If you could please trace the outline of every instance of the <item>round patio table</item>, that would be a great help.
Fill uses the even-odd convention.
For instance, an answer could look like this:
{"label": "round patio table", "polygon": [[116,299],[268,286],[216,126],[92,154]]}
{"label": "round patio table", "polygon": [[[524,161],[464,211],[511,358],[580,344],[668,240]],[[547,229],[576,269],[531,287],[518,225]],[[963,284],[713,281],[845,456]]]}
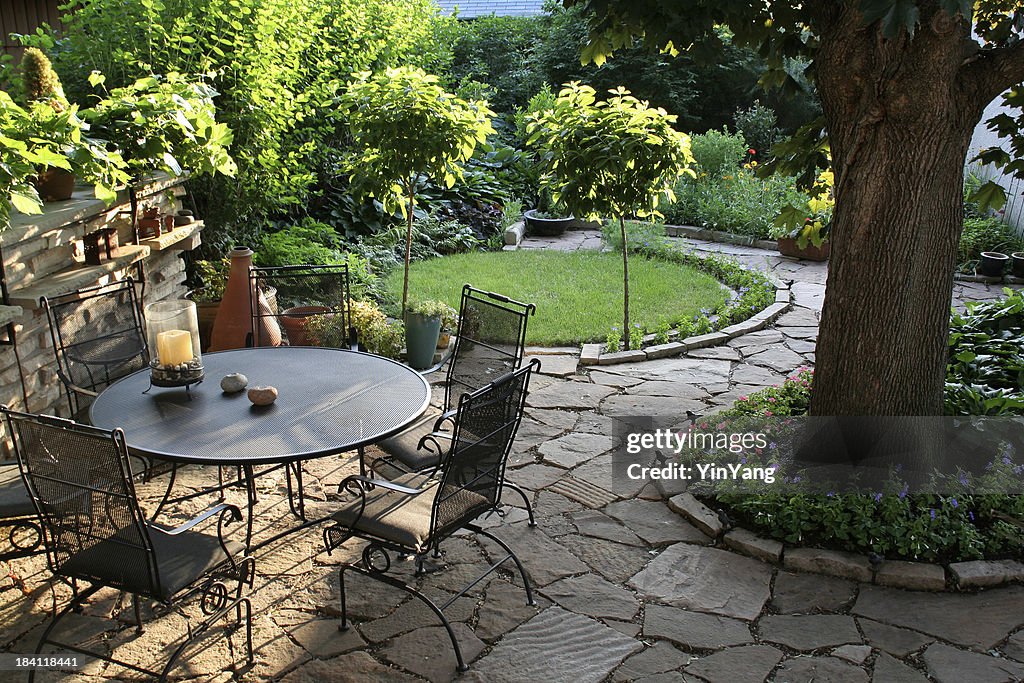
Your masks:
{"label": "round patio table", "polygon": [[[284,465],[288,468],[289,502],[294,513],[304,519],[301,489],[301,461],[345,452],[361,448],[404,430],[425,412],[430,400],[430,387],[418,372],[393,360],[355,351],[309,347],[246,348],[203,355],[206,381],[187,389],[150,388],[148,368],[125,377],[105,388],[90,406],[91,424],[104,429],[122,428],[132,453],[172,462],[241,467],[244,472],[251,505],[255,503],[253,467],[257,465]],[[258,408],[250,403],[245,392],[223,394],[218,383],[224,375],[240,371],[249,379],[249,387],[274,385],[280,394],[272,405]],[[297,511],[291,496],[291,473],[297,476],[299,502]]]}

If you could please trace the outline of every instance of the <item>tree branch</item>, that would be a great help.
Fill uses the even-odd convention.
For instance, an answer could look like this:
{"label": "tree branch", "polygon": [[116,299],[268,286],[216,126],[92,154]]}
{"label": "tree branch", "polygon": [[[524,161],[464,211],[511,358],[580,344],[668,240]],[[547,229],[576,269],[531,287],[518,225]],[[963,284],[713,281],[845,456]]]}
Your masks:
{"label": "tree branch", "polygon": [[1011,46],[985,49],[968,59],[962,68],[960,80],[977,101],[987,103],[1006,90],[1024,80],[1024,40]]}

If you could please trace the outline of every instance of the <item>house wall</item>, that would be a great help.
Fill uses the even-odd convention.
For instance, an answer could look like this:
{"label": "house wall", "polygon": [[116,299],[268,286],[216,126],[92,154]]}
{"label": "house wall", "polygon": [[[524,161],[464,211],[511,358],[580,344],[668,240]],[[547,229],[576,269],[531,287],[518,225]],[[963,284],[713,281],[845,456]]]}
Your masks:
{"label": "house wall", "polygon": [[65,0],[0,0],[0,32],[2,36],[4,53],[13,55],[16,61],[20,58],[22,49],[18,43],[10,38],[11,33],[27,34],[34,33],[36,29],[44,23],[48,24],[53,28],[59,28],[61,12],[57,7]]}

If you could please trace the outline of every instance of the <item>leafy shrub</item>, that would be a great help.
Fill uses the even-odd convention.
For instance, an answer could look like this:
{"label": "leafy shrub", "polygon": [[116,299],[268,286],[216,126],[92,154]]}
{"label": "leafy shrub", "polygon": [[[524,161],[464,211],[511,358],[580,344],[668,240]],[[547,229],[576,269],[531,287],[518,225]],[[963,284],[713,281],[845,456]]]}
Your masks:
{"label": "leafy shrub", "polygon": [[961,266],[966,266],[971,262],[979,259],[982,252],[993,251],[1008,253],[1024,250],[1024,237],[1016,233],[1013,227],[997,218],[969,217],[965,218],[958,249],[958,260]]}
{"label": "leafy shrub", "polygon": [[703,172],[709,175],[719,175],[733,172],[741,166],[747,154],[747,143],[741,133],[730,134],[726,129],[721,130],[710,130],[705,134],[691,136],[691,150],[699,172]]}
{"label": "leafy shrub", "polygon": [[806,203],[809,199],[796,188],[795,178],[773,175],[763,179],[759,178],[748,168],[738,168],[721,174],[701,173],[694,179],[683,179],[675,189],[676,201],[664,210],[666,223],[681,225],[691,225],[741,234],[757,239],[771,238],[775,218],[784,207],[794,203]]}
{"label": "leafy shrub", "polygon": [[754,150],[753,159],[759,161],[769,157],[769,150],[782,133],[777,126],[777,116],[774,110],[755,101],[753,105],[745,109],[738,109],[733,118],[734,125],[738,133],[742,135],[748,147]]}

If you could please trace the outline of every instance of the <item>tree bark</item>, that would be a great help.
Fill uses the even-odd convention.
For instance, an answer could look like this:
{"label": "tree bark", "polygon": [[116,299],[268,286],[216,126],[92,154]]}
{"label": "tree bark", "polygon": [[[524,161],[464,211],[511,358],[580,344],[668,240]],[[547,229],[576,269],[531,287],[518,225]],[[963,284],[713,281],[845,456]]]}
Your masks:
{"label": "tree bark", "polygon": [[409,275],[411,256],[412,230],[413,229],[415,194],[415,178],[409,182],[408,193],[407,220],[407,229],[404,260],[404,272],[402,302],[402,318],[405,319],[408,299]]}
{"label": "tree bark", "polygon": [[971,136],[987,102],[968,101],[961,82],[963,57],[971,42],[968,26],[925,4],[918,33],[911,41],[905,34],[891,40],[882,39],[876,26],[864,29],[849,2],[823,34],[817,58],[817,78],[829,135],[836,181],[831,260],[816,352],[816,371],[810,412],[819,415],[937,415],[942,413],[950,304],[957,247],[962,227],[963,168]]}
{"label": "tree bark", "polygon": [[620,215],[619,219],[622,242],[623,274],[623,340],[625,349],[629,351],[631,347],[630,340],[631,338],[629,324],[629,283],[628,250],[627,235],[623,218]]}

